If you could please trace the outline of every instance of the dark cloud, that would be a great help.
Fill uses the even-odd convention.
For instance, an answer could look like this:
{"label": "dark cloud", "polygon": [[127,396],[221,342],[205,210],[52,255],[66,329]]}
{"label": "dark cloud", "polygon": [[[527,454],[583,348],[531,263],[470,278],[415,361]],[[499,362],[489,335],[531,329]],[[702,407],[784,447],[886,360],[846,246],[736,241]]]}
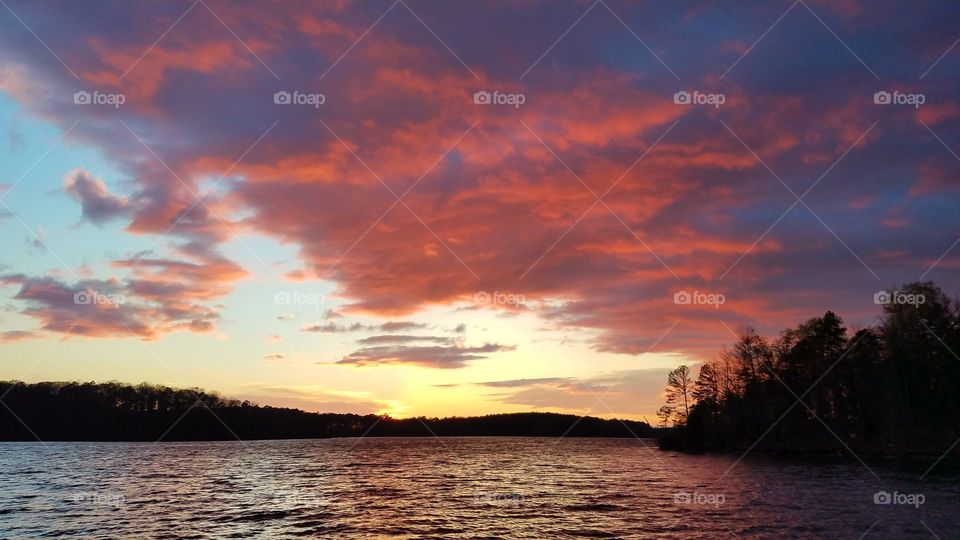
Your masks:
{"label": "dark cloud", "polygon": [[445,369],[465,368],[469,362],[486,358],[493,353],[514,350],[516,347],[489,343],[481,346],[471,347],[453,345],[447,346],[424,346],[394,345],[366,347],[352,353],[335,363],[362,366],[391,365],[414,365],[424,367]]}
{"label": "dark cloud", "polygon": [[[73,286],[69,286],[53,278],[34,278],[17,274],[0,275],[0,283],[21,286],[14,298],[26,304],[20,312],[38,320],[43,331],[65,333],[93,337],[138,337],[148,340],[157,336],[157,330],[152,326],[154,312],[127,302],[121,284],[116,282],[89,280],[79,282]],[[22,332],[17,336],[40,335],[35,332]],[[167,320],[172,324],[188,321]]]}
{"label": "dark cloud", "polygon": [[358,340],[357,343],[363,345],[401,344],[420,341],[446,344],[454,342],[451,338],[434,336],[395,335],[379,335],[372,336]]}
{"label": "dark cloud", "polygon": [[[228,271],[212,263],[208,266],[162,261],[139,261],[146,269],[125,281],[117,279],[80,279],[71,285],[52,277],[37,278],[20,274],[0,274],[0,283],[21,286],[13,298],[21,302],[20,313],[39,321],[41,331],[89,337],[134,337],[150,340],[170,332],[183,331],[206,333],[214,330],[219,319],[217,310],[204,303],[226,294],[228,290],[215,285],[218,272]],[[41,332],[23,331],[12,335],[18,338],[39,337]],[[118,264],[122,267],[133,265],[136,261],[123,261]]]}
{"label": "dark cloud", "polygon": [[425,327],[425,324],[408,321],[390,321],[379,326],[381,331],[389,332],[406,331]]}
{"label": "dark cloud", "polygon": [[354,332],[363,330],[367,330],[371,327],[359,323],[355,323],[347,325],[341,325],[334,322],[324,323],[309,324],[301,326],[301,331],[313,333],[341,333]]}
{"label": "dark cloud", "polygon": [[117,197],[110,194],[104,182],[100,178],[95,178],[88,172],[82,169],[74,169],[64,179],[64,191],[81,204],[83,218],[95,224],[100,224],[127,215],[130,211],[129,203],[126,198]]}
{"label": "dark cloud", "polygon": [[341,324],[331,321],[324,323],[318,323],[303,325],[301,330],[305,332],[320,333],[342,333],[377,330],[390,332],[410,330],[422,328],[427,325],[408,321],[389,322],[379,325],[368,325],[360,323]]}
{"label": "dark cloud", "polygon": [[25,331],[4,331],[0,336],[0,341],[11,342],[38,337],[35,332]]}

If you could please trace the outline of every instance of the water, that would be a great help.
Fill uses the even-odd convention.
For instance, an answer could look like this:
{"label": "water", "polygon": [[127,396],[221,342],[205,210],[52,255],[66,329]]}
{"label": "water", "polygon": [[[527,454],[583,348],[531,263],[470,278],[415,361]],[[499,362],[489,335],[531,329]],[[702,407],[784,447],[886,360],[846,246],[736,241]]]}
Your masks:
{"label": "water", "polygon": [[[879,481],[860,463],[818,464],[746,459],[722,476],[735,463],[735,456],[692,456],[652,449],[652,442],[625,439],[437,438],[184,443],[0,443],[0,537],[155,538],[277,538],[314,537],[347,538],[561,538],[566,537],[691,538],[858,538],[870,531],[865,538],[960,537],[960,489],[956,478],[929,478],[921,482],[917,474],[875,468]],[[875,491],[897,492],[902,504],[874,505]],[[918,508],[909,494],[922,494],[924,501]]]}

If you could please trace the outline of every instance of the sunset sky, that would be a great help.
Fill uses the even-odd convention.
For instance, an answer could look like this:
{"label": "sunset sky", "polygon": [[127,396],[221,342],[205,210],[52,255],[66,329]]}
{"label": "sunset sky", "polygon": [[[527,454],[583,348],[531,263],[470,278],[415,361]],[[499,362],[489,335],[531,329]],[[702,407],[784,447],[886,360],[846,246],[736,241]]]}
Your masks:
{"label": "sunset sky", "polygon": [[215,1],[113,3],[1,1],[0,16],[0,379],[150,382],[212,389],[233,397],[318,411],[440,416],[535,410],[653,419],[669,369],[710,359],[747,326],[769,336],[831,308],[852,328],[873,324],[880,312],[873,295],[898,283],[932,279],[952,296],[960,292],[960,12],[951,0],[918,5],[861,0],[798,0],[794,2],[425,2],[418,0],[254,4]]}

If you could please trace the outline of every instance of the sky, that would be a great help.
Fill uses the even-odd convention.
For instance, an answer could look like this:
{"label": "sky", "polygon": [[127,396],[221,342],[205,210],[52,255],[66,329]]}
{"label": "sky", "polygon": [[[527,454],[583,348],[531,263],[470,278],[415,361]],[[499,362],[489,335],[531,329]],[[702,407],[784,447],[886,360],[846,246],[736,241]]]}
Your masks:
{"label": "sky", "polygon": [[536,410],[652,420],[670,368],[706,362],[749,327],[768,337],[830,309],[851,329],[870,326],[881,313],[875,295],[914,280],[935,280],[951,297],[960,292],[960,103],[960,6],[950,1],[625,2],[614,0],[551,2],[219,2],[30,2],[2,0],[0,15],[0,379],[148,382],[216,390],[228,396],[315,411],[441,416]]}

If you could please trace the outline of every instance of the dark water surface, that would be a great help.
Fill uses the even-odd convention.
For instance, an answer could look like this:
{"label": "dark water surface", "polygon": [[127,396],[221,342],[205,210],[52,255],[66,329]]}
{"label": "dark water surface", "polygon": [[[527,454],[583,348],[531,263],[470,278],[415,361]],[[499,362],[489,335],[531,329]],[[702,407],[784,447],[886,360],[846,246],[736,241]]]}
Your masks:
{"label": "dark water surface", "polygon": [[[960,538],[960,487],[956,478],[930,477],[921,481],[918,474],[873,468],[880,480],[859,463],[819,464],[747,459],[733,467],[737,456],[692,456],[655,450],[651,441],[616,439],[464,438],[390,438],[202,443],[0,443],[0,538],[70,537],[81,538],[568,538]],[[894,504],[874,504],[876,492],[888,491]]]}

